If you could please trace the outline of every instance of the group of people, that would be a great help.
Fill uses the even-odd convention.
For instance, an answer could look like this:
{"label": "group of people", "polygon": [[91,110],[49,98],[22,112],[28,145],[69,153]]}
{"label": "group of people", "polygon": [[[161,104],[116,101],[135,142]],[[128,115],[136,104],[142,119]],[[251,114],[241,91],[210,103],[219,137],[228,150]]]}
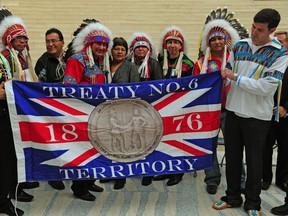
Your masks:
{"label": "group of people", "polygon": [[[250,38],[247,31],[235,18],[232,23],[233,13],[228,13],[227,8],[214,10],[219,16],[208,16],[203,29],[198,59],[194,63],[187,55],[188,51],[187,40],[182,29],[176,26],[170,26],[166,28],[161,36],[161,46],[157,54],[152,40],[146,32],[135,32],[127,42],[123,37],[112,37],[112,31],[99,21],[86,19],[74,33],[74,38],[64,51],[64,38],[60,30],[53,28],[49,29],[45,35],[46,52],[39,58],[34,69],[30,58],[28,42],[29,38],[23,21],[19,17],[13,16],[9,10],[2,8],[0,12],[3,16],[0,21],[1,80],[0,93],[0,137],[4,147],[0,153],[1,167],[7,178],[0,178],[0,213],[5,213],[9,215],[24,215],[23,211],[13,206],[11,199],[16,199],[20,201],[31,201],[33,196],[25,193],[23,189],[40,186],[38,182],[29,182],[17,184],[17,161],[15,153],[13,137],[6,98],[4,83],[11,79],[17,79],[25,81],[73,84],[96,84],[138,82],[153,80],[176,78],[220,71],[223,78],[221,120],[221,127],[224,135],[225,145],[227,190],[221,201],[214,204],[213,208],[218,210],[241,206],[243,202],[241,192],[245,194],[244,210],[250,215],[262,215],[260,194],[265,185],[271,184],[272,174],[262,172],[262,161],[272,157],[271,150],[276,139],[282,154],[278,154],[276,177],[276,183],[287,186],[287,164],[283,158],[287,152],[285,145],[287,138],[287,123],[286,114],[288,106],[287,97],[287,77],[288,57],[287,50],[283,45],[287,44],[288,39],[276,35],[278,39],[271,37],[275,32],[280,20],[280,15],[276,10],[268,8],[260,11],[254,16]],[[95,184],[95,180],[74,180],[71,187],[75,197],[88,201],[93,201],[97,198],[90,191],[100,192],[104,189]],[[215,194],[220,183],[221,175],[216,154],[217,143],[215,143],[213,168],[205,170],[205,176],[206,189],[209,194]],[[147,186],[153,181],[168,179],[167,186],[177,185],[182,179],[184,173],[176,174],[142,177],[142,185]],[[122,189],[125,185],[126,179],[104,179],[99,182],[115,181],[114,189]],[[272,213],[284,215],[288,213],[288,205],[286,201],[283,206],[273,208]],[[48,181],[53,188],[60,190],[65,188],[63,181]],[[246,183],[243,179],[243,151],[245,147],[247,170]],[[273,114],[279,119],[279,123],[272,118]],[[272,167],[271,161],[267,166]]]}

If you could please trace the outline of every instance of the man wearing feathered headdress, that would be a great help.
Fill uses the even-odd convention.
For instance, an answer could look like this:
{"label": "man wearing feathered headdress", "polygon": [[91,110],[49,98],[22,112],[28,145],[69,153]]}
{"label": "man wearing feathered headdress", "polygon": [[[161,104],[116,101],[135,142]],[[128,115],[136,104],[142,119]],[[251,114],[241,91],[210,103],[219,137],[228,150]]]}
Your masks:
{"label": "man wearing feathered headdress", "polygon": [[[191,76],[193,71],[194,62],[188,58],[186,54],[188,50],[187,46],[187,40],[182,29],[176,26],[170,26],[165,29],[160,38],[160,43],[161,45],[158,57],[158,61],[159,61],[162,67],[163,71],[163,77],[167,79],[174,78],[178,78],[186,76]],[[184,174],[182,173],[178,174],[160,175],[154,177],[153,180],[157,181],[161,180],[168,179],[167,186],[172,186],[177,184],[181,181]]]}
{"label": "man wearing feathered headdress", "polygon": [[[112,47],[112,33],[106,26],[95,20],[90,21],[88,20],[84,20],[85,24],[81,25],[82,26],[73,33],[75,37],[70,45],[73,55],[67,60],[66,69],[64,75],[64,84],[103,84],[108,82],[106,78],[110,70],[109,63],[108,47]],[[94,184],[94,180],[75,180],[71,186],[74,196],[80,199],[88,201],[93,201],[97,198],[89,192],[89,190],[98,192],[102,192],[104,189]]]}
{"label": "man wearing feathered headdress", "polygon": [[28,40],[29,40],[27,32],[24,23],[20,17],[10,15],[4,18],[1,23],[0,30],[0,50],[1,52],[9,62],[12,74],[13,77],[22,81],[34,81],[34,82],[38,81],[38,78],[34,71],[33,65],[32,64],[30,55],[29,50]]}
{"label": "man wearing feathered headdress", "polygon": [[82,29],[78,33],[72,43],[73,55],[68,59],[64,76],[64,83],[75,84],[81,83],[82,84],[102,84],[106,82],[106,75],[109,71],[109,63],[108,46],[111,46],[111,42],[110,42],[112,35],[111,31],[105,26],[99,22],[92,22],[87,25]]}
{"label": "man wearing feathered headdress", "polygon": [[[231,24],[231,20],[237,21],[233,19],[234,13],[228,13],[226,6],[223,10],[219,8],[213,11],[207,16],[203,30],[202,35],[200,47],[199,54],[200,59],[196,62],[194,66],[194,70],[193,74],[196,75],[219,71],[226,67],[226,63],[234,44],[240,40],[240,37],[245,38],[249,36],[247,31],[239,22]],[[209,194],[214,194],[217,192],[217,188],[221,181],[221,175],[218,161],[216,152],[213,161],[213,167],[204,171],[205,173],[205,177],[204,181],[207,185],[206,189]],[[225,123],[226,109],[225,110],[226,100],[227,96],[230,85],[222,86],[222,106],[221,111],[220,126],[224,137],[225,133],[224,127]],[[245,187],[245,170],[243,164],[242,171],[241,186],[243,190]],[[217,142],[215,148],[217,148]]]}
{"label": "man wearing feathered headdress", "polygon": [[161,46],[159,50],[158,60],[162,66],[163,72],[163,77],[167,79],[172,78],[178,78],[192,75],[193,68],[194,64],[192,60],[189,59],[187,55],[188,51],[188,44],[187,39],[182,29],[176,26],[168,26],[163,32],[160,41]]}
{"label": "man wearing feathered headdress", "polygon": [[[6,81],[12,78],[24,81],[39,81],[35,73],[32,65],[31,58],[29,52],[28,39],[28,35],[24,23],[20,17],[14,16],[10,13],[7,13],[6,9],[2,8],[0,11],[1,18],[0,33],[0,50],[3,58],[2,61],[7,61],[7,65],[10,69],[9,73],[6,72]],[[31,201],[34,197],[26,193],[23,189],[27,189],[34,188],[39,186],[39,182],[26,182],[20,183],[17,187],[17,174],[12,183],[14,187],[10,189],[9,197],[13,199],[17,199],[19,201],[27,202]],[[7,137],[9,137],[8,132],[7,133]]]}
{"label": "man wearing feathered headdress", "polygon": [[143,32],[135,32],[131,37],[128,42],[129,44],[129,55],[131,59],[131,62],[135,63],[138,68],[139,76],[140,74],[140,81],[155,80],[162,79],[162,70],[160,65],[156,59],[156,51],[152,40],[147,33]]}
{"label": "man wearing feathered headdress", "polygon": [[[4,87],[4,83],[11,79],[12,79],[12,75],[9,63],[5,57],[0,53],[0,138],[1,142],[0,161],[0,171],[6,175],[1,176],[0,181],[0,213],[11,215],[23,215],[24,213],[21,209],[15,208],[11,201],[9,194],[14,190],[17,183],[17,160],[16,156],[11,123],[8,110],[8,106],[6,98],[6,93]],[[8,16],[12,16],[11,12],[5,8],[0,8],[0,26],[2,21]]]}

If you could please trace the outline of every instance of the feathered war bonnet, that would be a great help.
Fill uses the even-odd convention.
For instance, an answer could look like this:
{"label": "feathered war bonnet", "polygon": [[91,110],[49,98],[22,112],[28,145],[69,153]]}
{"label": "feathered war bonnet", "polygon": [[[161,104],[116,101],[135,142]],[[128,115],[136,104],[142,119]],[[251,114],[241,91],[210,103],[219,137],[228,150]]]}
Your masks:
{"label": "feathered war bonnet", "polygon": [[[16,16],[13,16],[11,13],[11,15],[4,18],[1,23],[0,28],[0,39],[1,37],[0,46],[0,51],[3,51],[7,46],[10,50],[12,47],[11,41],[17,37],[18,36],[23,36],[27,38],[28,40],[28,35],[23,21],[20,17]],[[27,50],[29,50],[28,44],[27,46]]]}
{"label": "feathered war bonnet", "polygon": [[185,34],[182,29],[176,26],[169,26],[163,31],[161,36],[160,38],[160,42],[161,46],[159,50],[159,55],[164,57],[163,58],[163,73],[164,77],[165,77],[168,71],[168,60],[167,45],[167,41],[172,39],[175,40],[179,41],[181,44],[181,48],[179,57],[175,67],[177,75],[177,78],[181,77],[182,67],[182,62],[183,54],[187,54],[188,52],[188,42],[186,37]]}
{"label": "feathered war bonnet", "polygon": [[[5,77],[6,75],[6,79],[11,79],[12,77],[11,71],[9,63],[5,57],[0,53],[1,63],[1,69],[0,74],[1,72],[1,76],[0,79],[3,75]],[[2,20],[8,16],[12,16],[11,11],[8,9],[4,7],[0,7],[0,26],[2,21]]]}
{"label": "feathered war bonnet", "polygon": [[241,38],[245,38],[249,36],[248,31],[241,25],[237,19],[233,19],[234,13],[232,12],[228,13],[226,7],[225,6],[223,10],[218,7],[216,10],[212,10],[210,14],[207,16],[203,30],[201,38],[199,52],[198,57],[201,58],[204,54],[205,56],[202,69],[200,73],[206,73],[207,69],[208,58],[210,54],[209,42],[212,38],[216,36],[220,36],[224,38],[225,42],[225,49],[223,59],[222,68],[225,68],[226,64],[226,50],[231,51],[235,43],[239,41]]}
{"label": "feathered war bonnet", "polygon": [[3,18],[1,22],[0,29],[0,52],[1,52],[6,49],[8,49],[12,52],[13,56],[13,60],[15,61],[15,67],[14,69],[14,64],[12,64],[12,72],[15,73],[15,76],[19,76],[19,80],[24,81],[34,81],[34,82],[38,81],[38,77],[35,73],[30,56],[28,42],[27,44],[24,51],[23,50],[23,54],[27,55],[28,67],[29,68],[28,73],[24,73],[20,62],[19,61],[17,52],[13,49],[12,42],[14,38],[19,37],[19,36],[24,37],[28,40],[28,35],[23,21],[20,17],[16,16],[13,16],[10,11],[7,14],[7,9],[3,8],[1,8],[0,13],[0,17]]}
{"label": "feathered war bonnet", "polygon": [[108,50],[110,50],[112,46],[112,33],[106,26],[95,20],[91,21],[83,20],[87,23],[81,25],[79,29],[77,29],[75,33],[74,31],[75,38],[73,39],[71,47],[72,47],[73,53],[81,52],[82,51],[86,51],[89,58],[89,63],[91,67],[95,64],[91,47],[91,44],[95,42],[102,42],[107,44],[107,48],[103,61],[103,71],[108,71],[110,70],[109,61],[109,55]]}
{"label": "feathered war bonnet", "polygon": [[138,71],[141,77],[144,78],[150,78],[150,73],[148,65],[148,61],[150,56],[153,58],[156,58],[156,52],[154,44],[152,40],[147,33],[143,32],[135,32],[130,38],[128,41],[129,53],[132,62],[135,62],[135,52],[134,52],[136,48],[142,46],[147,47],[148,51],[141,65],[138,69]]}

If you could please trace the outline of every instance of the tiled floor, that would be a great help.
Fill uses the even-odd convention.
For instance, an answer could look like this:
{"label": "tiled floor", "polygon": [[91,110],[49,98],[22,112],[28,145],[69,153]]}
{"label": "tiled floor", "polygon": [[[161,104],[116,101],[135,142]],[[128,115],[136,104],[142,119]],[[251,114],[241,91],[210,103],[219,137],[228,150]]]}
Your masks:
{"label": "tiled floor", "polygon": [[[207,194],[203,181],[204,177],[203,171],[198,171],[195,178],[192,173],[185,174],[182,182],[175,186],[167,187],[164,181],[154,182],[149,186],[145,187],[141,185],[141,179],[138,178],[128,179],[125,188],[119,191],[113,190],[113,183],[100,184],[104,187],[105,191],[101,193],[94,193],[97,198],[95,202],[88,202],[79,200],[74,198],[70,189],[71,182],[65,182],[67,188],[62,191],[57,191],[53,189],[45,182],[41,182],[40,187],[33,190],[26,190],[35,196],[34,200],[30,203],[16,203],[17,206],[25,211],[25,215],[34,216],[84,216],[89,215],[106,216],[119,216],[117,215],[128,216],[171,216],[215,216],[219,215],[226,216],[241,216],[248,215],[244,211],[242,207],[234,209],[226,209],[219,212],[211,208],[212,204],[220,198],[224,193],[226,187],[225,172],[225,164],[221,169],[223,175],[222,180],[216,195],[211,195]],[[272,215],[269,210],[273,207],[283,203],[285,193],[284,193],[273,184],[268,191],[262,191],[261,197],[262,199],[262,207],[263,215]],[[220,150],[218,151],[219,161],[222,157],[224,152]]]}

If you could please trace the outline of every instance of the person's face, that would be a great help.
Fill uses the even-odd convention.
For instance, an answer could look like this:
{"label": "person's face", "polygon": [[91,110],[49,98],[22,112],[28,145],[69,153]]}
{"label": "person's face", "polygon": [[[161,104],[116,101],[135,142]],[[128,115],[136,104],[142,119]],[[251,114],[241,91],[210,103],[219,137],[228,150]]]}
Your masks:
{"label": "person's face", "polygon": [[257,46],[260,46],[265,44],[269,42],[270,38],[270,34],[272,34],[276,29],[277,28],[268,29],[268,23],[253,23],[251,29],[251,35],[252,43]]}
{"label": "person's face", "polygon": [[223,51],[225,47],[225,39],[221,36],[216,36],[212,38],[211,38],[209,42],[210,49],[212,53],[215,52],[219,51]]}
{"label": "person's face", "polygon": [[177,57],[179,54],[182,47],[181,43],[177,40],[171,39],[169,41],[168,39],[166,43],[167,47],[167,50],[170,56]]}
{"label": "person's face", "polygon": [[107,43],[99,42],[95,42],[91,44],[91,48],[93,53],[96,58],[101,57],[103,57],[106,51],[107,51],[108,45]]}
{"label": "person's face", "polygon": [[287,38],[285,34],[278,34],[276,35],[275,35],[277,39],[278,39],[280,43],[288,49],[288,43]]}
{"label": "person's face", "polygon": [[56,33],[50,33],[52,34],[48,34],[45,39],[46,49],[48,53],[57,56],[55,57],[59,57],[62,53],[63,51],[64,41],[61,41],[58,34]]}
{"label": "person's face", "polygon": [[11,42],[12,45],[14,49],[20,52],[22,52],[26,47],[28,43],[28,39],[24,36],[16,36]]}
{"label": "person's face", "polygon": [[144,59],[147,54],[149,50],[148,49],[146,46],[138,46],[140,47],[136,47],[134,51],[134,54],[137,59],[140,60]]}
{"label": "person's face", "polygon": [[118,62],[124,61],[127,53],[125,47],[123,46],[118,46],[120,45],[116,46],[112,49],[112,51],[113,61],[117,61]]}

